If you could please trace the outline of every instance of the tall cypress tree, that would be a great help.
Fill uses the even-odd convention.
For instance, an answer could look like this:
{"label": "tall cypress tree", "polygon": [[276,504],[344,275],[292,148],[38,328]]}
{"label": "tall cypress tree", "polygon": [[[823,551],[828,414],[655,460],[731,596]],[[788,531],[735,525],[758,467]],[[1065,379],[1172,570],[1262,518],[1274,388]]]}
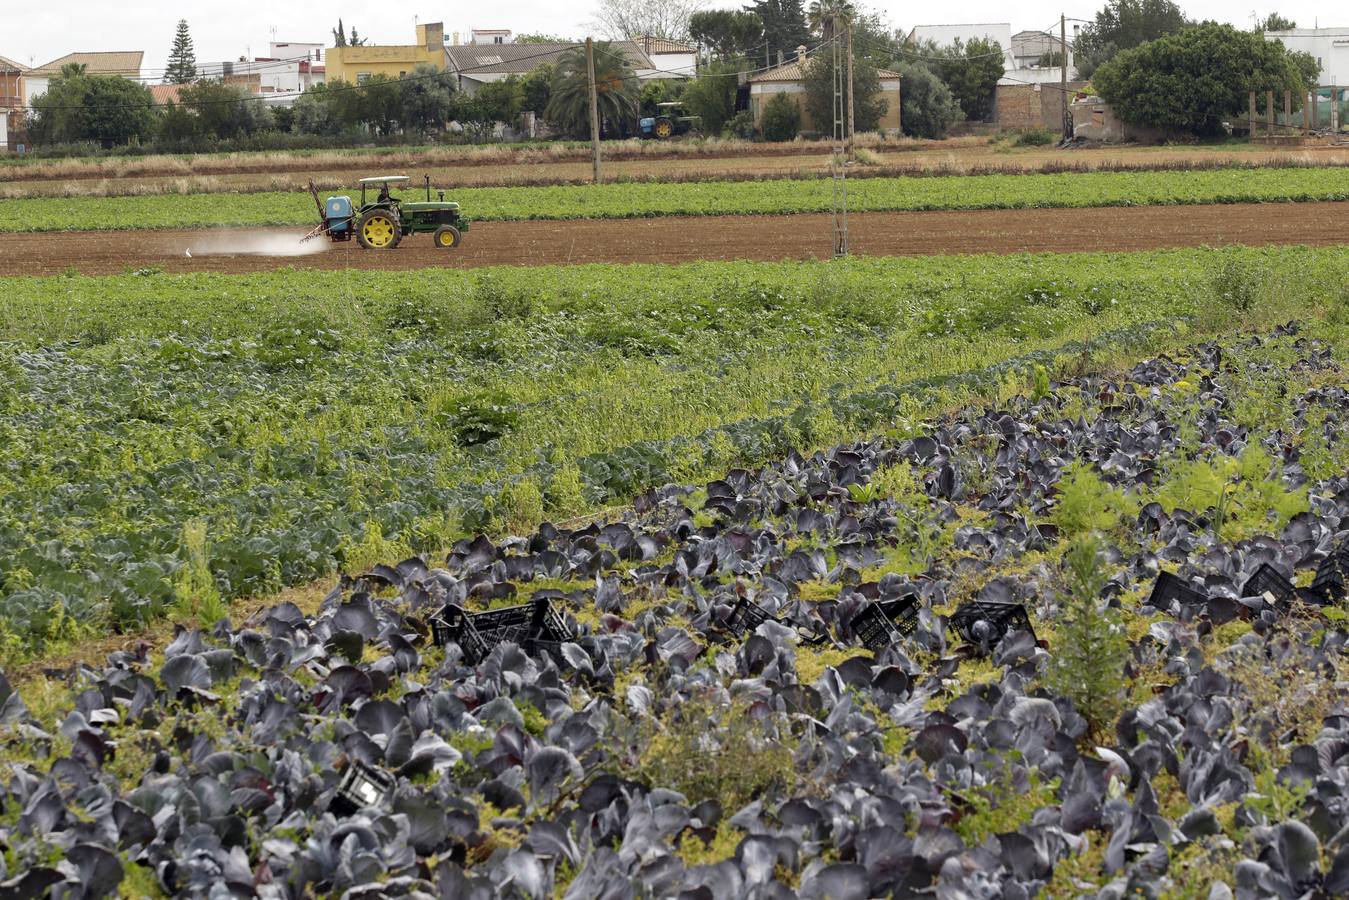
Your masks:
{"label": "tall cypress tree", "polygon": [[185,84],[193,82],[196,78],[196,70],[195,57],[192,40],[190,36],[187,20],[179,20],[175,37],[169,57],[164,79],[166,83],[177,84]]}
{"label": "tall cypress tree", "polygon": [[336,47],[344,47],[348,46],[342,19],[340,17],[337,29],[333,29],[333,34]]}

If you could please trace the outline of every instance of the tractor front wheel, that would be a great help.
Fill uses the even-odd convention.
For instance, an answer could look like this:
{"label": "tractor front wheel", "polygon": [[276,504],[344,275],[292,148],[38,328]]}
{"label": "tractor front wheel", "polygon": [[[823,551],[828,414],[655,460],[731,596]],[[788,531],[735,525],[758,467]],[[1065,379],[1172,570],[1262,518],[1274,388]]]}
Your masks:
{"label": "tractor front wheel", "polygon": [[394,249],[401,240],[401,228],[397,215],[385,209],[374,209],[362,216],[357,226],[356,233],[358,242],[364,249]]}
{"label": "tractor front wheel", "polygon": [[457,228],[451,225],[442,225],[433,233],[433,245],[438,249],[452,249],[458,246],[462,240],[462,234]]}

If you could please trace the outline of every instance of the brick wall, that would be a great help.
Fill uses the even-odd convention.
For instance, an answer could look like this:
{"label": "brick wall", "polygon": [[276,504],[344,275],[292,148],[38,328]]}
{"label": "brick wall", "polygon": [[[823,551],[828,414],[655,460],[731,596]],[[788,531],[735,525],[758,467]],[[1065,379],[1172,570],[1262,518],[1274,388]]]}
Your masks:
{"label": "brick wall", "polygon": [[[1058,131],[1062,124],[1061,99],[1062,93],[1058,83],[1041,85],[1000,85],[996,87],[994,121],[1000,128],[1013,129],[1047,128]],[[1072,92],[1082,88],[1086,82],[1068,82],[1070,103],[1073,96]]]}

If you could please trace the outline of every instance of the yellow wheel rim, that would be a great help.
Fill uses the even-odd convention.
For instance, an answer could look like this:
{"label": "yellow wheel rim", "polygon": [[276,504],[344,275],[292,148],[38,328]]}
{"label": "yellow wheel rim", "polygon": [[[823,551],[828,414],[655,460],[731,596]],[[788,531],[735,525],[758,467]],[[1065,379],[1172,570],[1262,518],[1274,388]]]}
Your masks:
{"label": "yellow wheel rim", "polygon": [[672,129],[670,123],[662,121],[656,124],[656,134],[660,137],[666,137],[670,136]]}
{"label": "yellow wheel rim", "polygon": [[453,234],[449,232],[445,232],[441,234],[440,239],[441,245],[445,247],[449,247],[453,246],[454,240]]}
{"label": "yellow wheel rim", "polygon": [[370,218],[365,222],[362,229],[362,234],[367,243],[373,247],[386,247],[392,242],[394,235],[394,227],[391,219],[380,216]]}

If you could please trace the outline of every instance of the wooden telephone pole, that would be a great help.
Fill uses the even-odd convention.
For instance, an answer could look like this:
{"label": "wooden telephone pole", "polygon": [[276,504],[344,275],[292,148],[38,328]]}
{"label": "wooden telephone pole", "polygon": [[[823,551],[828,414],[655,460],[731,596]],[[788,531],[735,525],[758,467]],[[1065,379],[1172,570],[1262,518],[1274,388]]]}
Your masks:
{"label": "wooden telephone pole", "polygon": [[597,91],[592,38],[588,36],[585,43],[588,76],[592,150],[593,158],[593,179],[596,184],[601,182],[600,125],[598,114]]}

